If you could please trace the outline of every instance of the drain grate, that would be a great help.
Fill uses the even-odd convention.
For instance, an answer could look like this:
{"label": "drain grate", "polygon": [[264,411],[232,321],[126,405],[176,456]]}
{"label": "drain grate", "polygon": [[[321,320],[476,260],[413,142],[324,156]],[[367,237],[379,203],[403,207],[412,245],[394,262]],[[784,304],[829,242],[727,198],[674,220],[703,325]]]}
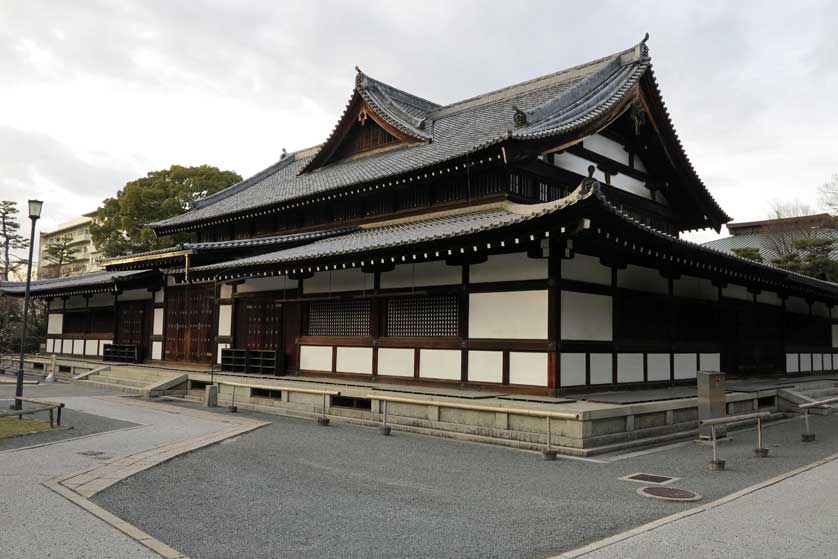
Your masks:
{"label": "drain grate", "polygon": [[669,487],[651,486],[638,489],[638,494],[647,497],[669,501],[697,501],[703,498],[702,496],[694,492],[687,490]]}
{"label": "drain grate", "polygon": [[90,450],[86,451],[78,452],[79,455],[86,456],[94,457],[103,455],[105,453],[102,451],[93,450]]}
{"label": "drain grate", "polygon": [[676,477],[645,473],[636,473],[618,479],[646,484],[663,485],[668,484],[680,479]]}

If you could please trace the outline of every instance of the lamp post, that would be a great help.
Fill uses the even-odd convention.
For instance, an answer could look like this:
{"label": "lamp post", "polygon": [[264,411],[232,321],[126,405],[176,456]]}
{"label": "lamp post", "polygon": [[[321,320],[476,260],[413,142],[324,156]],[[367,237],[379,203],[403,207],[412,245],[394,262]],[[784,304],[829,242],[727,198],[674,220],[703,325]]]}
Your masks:
{"label": "lamp post", "polygon": [[19,362],[19,368],[17,373],[16,392],[16,398],[13,405],[13,409],[20,410],[22,406],[22,402],[18,398],[23,397],[24,362],[26,331],[30,293],[32,267],[36,222],[40,218],[43,202],[38,200],[28,200],[29,212],[29,217],[31,221],[31,228],[29,254],[27,265],[27,276],[25,289],[23,315],[21,325],[21,340]]}

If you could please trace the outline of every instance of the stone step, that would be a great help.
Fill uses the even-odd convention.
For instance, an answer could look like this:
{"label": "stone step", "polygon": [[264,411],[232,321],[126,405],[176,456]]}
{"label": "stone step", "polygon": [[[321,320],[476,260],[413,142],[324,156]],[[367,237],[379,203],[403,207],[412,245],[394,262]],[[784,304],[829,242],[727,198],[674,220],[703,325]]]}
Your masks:
{"label": "stone step", "polygon": [[149,384],[155,383],[175,377],[177,375],[167,375],[163,376],[149,375],[136,375],[129,371],[124,371],[119,368],[97,373],[97,375],[106,378],[123,379],[142,382]]}
{"label": "stone step", "polygon": [[143,389],[137,387],[100,381],[94,380],[85,380],[80,382],[101,388],[115,391],[119,391],[131,394],[140,395],[143,393]]}
{"label": "stone step", "polygon": [[87,377],[86,381],[92,381],[113,384],[118,384],[135,387],[144,387],[150,384],[149,382],[141,380],[117,377],[106,375],[95,374]]}

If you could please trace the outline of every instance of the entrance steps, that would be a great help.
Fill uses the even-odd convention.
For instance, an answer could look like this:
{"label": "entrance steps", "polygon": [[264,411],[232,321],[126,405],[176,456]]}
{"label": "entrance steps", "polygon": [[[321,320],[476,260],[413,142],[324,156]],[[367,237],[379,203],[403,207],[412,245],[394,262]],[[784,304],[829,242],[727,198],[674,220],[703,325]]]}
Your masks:
{"label": "entrance steps", "polygon": [[[802,404],[838,397],[838,381],[828,380],[820,380],[796,385],[792,388],[778,390],[778,398],[781,409],[792,411],[799,411],[798,406]],[[828,415],[832,413],[834,408],[836,408],[836,403],[827,408],[810,408],[809,413],[819,415]]]}
{"label": "entrance steps", "polygon": [[73,378],[74,381],[92,385],[107,389],[145,396],[156,396],[164,394],[186,394],[188,376],[177,372],[146,367],[135,367],[124,365],[112,365]]}

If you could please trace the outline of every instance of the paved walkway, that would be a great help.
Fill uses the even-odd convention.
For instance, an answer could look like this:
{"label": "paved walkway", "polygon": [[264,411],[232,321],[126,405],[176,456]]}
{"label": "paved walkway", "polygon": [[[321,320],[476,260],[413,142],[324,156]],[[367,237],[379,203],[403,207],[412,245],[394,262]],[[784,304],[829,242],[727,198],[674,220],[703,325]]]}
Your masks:
{"label": "paved walkway", "polygon": [[[157,404],[150,404],[90,391],[94,395],[62,397],[60,387],[50,388],[49,397],[62,400],[71,409],[139,424],[129,430],[117,430],[26,449],[18,449],[0,452],[0,494],[4,495],[0,513],[0,557],[52,557],[133,559],[138,558],[159,559],[160,555],[148,548],[155,542],[139,543],[136,533],[133,538],[126,534],[130,526],[116,528],[78,505],[83,505],[86,497],[130,474],[197,447],[231,436],[231,429],[242,428],[236,419]],[[36,397],[48,397],[34,390],[29,395]]]}
{"label": "paved walkway", "polygon": [[[669,522],[666,518],[661,525],[637,530],[635,535],[600,548],[606,541],[591,544],[592,552],[582,549],[555,558],[581,557],[585,559],[650,559],[678,557],[723,557],[727,559],[747,559],[758,557],[765,559],[816,558],[834,558],[838,553],[838,532],[835,528],[838,505],[838,460],[833,460],[821,465],[703,511]],[[618,540],[629,533],[613,538]]]}

